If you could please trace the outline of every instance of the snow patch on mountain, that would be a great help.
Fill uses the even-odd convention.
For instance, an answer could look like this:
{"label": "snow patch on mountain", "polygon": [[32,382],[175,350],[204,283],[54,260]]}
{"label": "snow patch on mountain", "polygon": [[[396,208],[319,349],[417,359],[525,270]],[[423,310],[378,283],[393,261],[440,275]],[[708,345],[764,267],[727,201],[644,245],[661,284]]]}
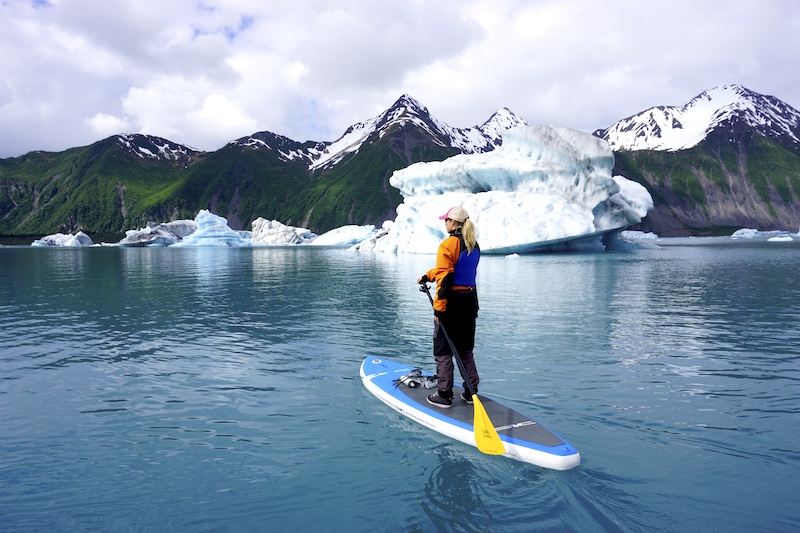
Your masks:
{"label": "snow patch on mountain", "polygon": [[606,130],[598,130],[595,135],[605,139],[614,150],[650,150],[673,151],[687,149],[697,145],[712,132],[721,128],[730,128],[740,122],[769,138],[783,141],[800,149],[800,113],[774,97],[756,93],[736,84],[718,86],[702,93],[683,106],[660,106],[651,108],[631,117],[618,121]]}
{"label": "snow patch on mountain", "polygon": [[345,156],[350,153],[357,152],[360,147],[375,130],[380,117],[376,117],[369,120],[357,123],[349,127],[341,137],[326,147],[323,152],[318,155],[311,164],[309,168],[312,170],[336,164]]}
{"label": "snow patch on mountain", "polygon": [[303,160],[308,164],[310,164],[323,153],[329,143],[325,142],[306,141],[304,144],[281,135],[270,132],[264,131],[240,138],[230,142],[229,145],[234,145],[247,148],[262,149],[274,151],[280,160],[287,161]]}
{"label": "snow patch on mountain", "polygon": [[173,142],[163,138],[149,135],[137,134],[121,134],[117,136],[116,142],[119,147],[128,152],[133,154],[142,159],[177,161],[186,160],[190,158],[199,151]]}

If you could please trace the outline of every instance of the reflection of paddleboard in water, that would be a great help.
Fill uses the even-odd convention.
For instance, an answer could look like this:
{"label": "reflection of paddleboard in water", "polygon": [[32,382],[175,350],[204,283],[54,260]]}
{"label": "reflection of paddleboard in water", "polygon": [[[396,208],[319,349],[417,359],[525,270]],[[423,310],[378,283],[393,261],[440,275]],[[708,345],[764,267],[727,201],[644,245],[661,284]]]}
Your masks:
{"label": "reflection of paddleboard in water", "polygon": [[[453,387],[454,399],[451,409],[440,409],[427,403],[426,397],[434,391],[421,386],[410,387],[399,382],[400,377],[409,375],[413,367],[377,357],[367,357],[362,364],[360,374],[365,387],[382,401],[400,413],[425,426],[456,440],[475,446],[473,418],[473,406],[462,400],[460,396],[462,389]],[[542,467],[558,470],[565,470],[580,465],[580,455],[575,448],[556,434],[530,418],[479,393],[479,398],[498,434],[506,451],[505,456]]]}

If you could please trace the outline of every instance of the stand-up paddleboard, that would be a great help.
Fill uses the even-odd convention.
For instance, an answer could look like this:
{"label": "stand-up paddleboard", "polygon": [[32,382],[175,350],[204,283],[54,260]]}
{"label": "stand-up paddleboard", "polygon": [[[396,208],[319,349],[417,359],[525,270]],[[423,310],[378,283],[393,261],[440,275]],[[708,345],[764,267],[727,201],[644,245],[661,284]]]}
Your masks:
{"label": "stand-up paddleboard", "polygon": [[[408,375],[415,368],[378,357],[367,357],[362,364],[360,374],[365,387],[379,399],[400,413],[427,427],[454,439],[476,447],[473,420],[473,406],[462,400],[460,396],[462,388],[453,387],[454,396],[452,407],[448,409],[439,408],[427,403],[426,397],[436,391],[422,386],[410,387],[396,381],[402,376]],[[480,399],[506,450],[505,456],[524,462],[556,470],[565,470],[579,466],[580,455],[575,448],[559,436],[530,418],[479,393]]]}

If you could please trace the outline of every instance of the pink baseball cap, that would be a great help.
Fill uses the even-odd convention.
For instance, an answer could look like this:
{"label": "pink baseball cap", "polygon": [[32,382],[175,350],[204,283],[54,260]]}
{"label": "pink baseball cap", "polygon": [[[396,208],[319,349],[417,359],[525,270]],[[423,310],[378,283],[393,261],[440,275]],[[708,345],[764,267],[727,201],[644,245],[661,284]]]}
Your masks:
{"label": "pink baseball cap", "polygon": [[459,206],[454,206],[448,210],[445,214],[439,217],[440,221],[441,220],[451,219],[461,223],[465,222],[469,217],[468,213],[463,207]]}

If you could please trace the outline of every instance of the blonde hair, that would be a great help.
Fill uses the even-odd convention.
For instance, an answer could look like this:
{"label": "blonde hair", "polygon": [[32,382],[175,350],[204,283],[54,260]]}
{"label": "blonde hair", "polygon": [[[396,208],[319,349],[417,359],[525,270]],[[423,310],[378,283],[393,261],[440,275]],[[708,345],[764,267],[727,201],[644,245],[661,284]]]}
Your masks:
{"label": "blonde hair", "polygon": [[464,223],[460,224],[462,236],[463,236],[465,244],[469,253],[470,253],[476,248],[477,244],[477,231],[475,226],[469,218],[467,218]]}

